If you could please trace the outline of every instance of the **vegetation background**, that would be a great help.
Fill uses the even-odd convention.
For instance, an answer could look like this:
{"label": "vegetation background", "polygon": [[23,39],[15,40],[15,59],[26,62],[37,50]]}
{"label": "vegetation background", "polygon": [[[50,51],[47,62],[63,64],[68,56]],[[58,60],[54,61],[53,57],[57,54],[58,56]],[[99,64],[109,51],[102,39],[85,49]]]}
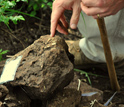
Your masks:
{"label": "vegetation background", "polygon": [[[37,39],[41,36],[45,35],[50,34],[50,20],[52,5],[53,0],[0,0],[0,60],[1,62],[7,58],[6,55],[14,55],[18,52],[22,50],[31,44]],[[110,89],[110,85],[108,76],[106,72],[102,72],[102,70],[91,68],[93,69],[88,69],[87,72],[81,71],[77,69],[75,69],[75,71],[80,73],[81,75],[79,79],[86,82],[94,87],[103,91],[104,95],[103,103],[104,101],[105,103],[112,94],[113,96],[113,92]],[[116,102],[115,107],[119,107],[117,105],[124,103],[124,99],[120,99],[124,97],[124,77],[123,75],[119,75],[118,77],[121,88],[121,91],[114,97],[113,101],[115,104]],[[67,40],[76,40],[81,38],[81,34],[79,33],[78,29],[75,30],[69,29],[69,35],[63,35],[57,32],[58,35]],[[68,23],[71,16],[71,12],[70,11],[66,11],[65,13]]]}
{"label": "vegetation background", "polygon": [[[43,11],[44,11],[48,12],[45,10],[47,10],[51,11],[52,7],[52,2],[54,1],[50,0],[0,0],[0,24],[4,30],[3,25],[6,25],[8,30],[9,34],[13,35],[14,38],[21,42],[21,43],[24,49],[24,47],[25,47],[22,41],[20,40],[15,36],[14,36],[13,31],[13,29],[14,31],[13,26],[15,26],[19,24],[20,24],[21,21],[26,22],[29,18],[26,19],[26,17],[31,17],[36,19],[40,21],[41,19],[42,21],[43,15]],[[1,46],[0,47],[0,61],[4,60],[3,55],[7,53],[7,52],[11,52],[13,50],[5,50],[1,48],[5,48]],[[11,37],[12,43],[13,41]],[[8,39],[10,39],[9,36]],[[2,34],[1,36],[3,36]]]}

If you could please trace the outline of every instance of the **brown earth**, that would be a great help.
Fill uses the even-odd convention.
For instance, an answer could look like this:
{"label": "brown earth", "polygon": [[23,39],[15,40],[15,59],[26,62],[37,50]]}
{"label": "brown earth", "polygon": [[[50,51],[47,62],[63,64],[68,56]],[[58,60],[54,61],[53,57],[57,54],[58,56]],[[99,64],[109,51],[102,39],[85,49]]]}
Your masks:
{"label": "brown earth", "polygon": [[[50,17],[51,11],[49,10],[45,10],[47,11],[42,11],[41,16],[41,20],[37,20],[37,19],[26,16],[24,16],[26,20],[24,23],[24,21],[20,21],[18,25],[14,25],[14,24],[10,22],[10,27],[12,31],[10,31],[6,25],[2,23],[0,25],[0,49],[6,50],[10,50],[9,51],[6,55],[4,55],[3,56],[4,59],[8,58],[5,56],[7,55],[13,55],[22,50],[26,47],[33,43],[33,42],[41,36],[44,35],[50,34]],[[103,104],[111,97],[114,92],[111,89],[109,79],[107,72],[103,72],[103,70],[101,69],[92,68],[85,70],[89,73],[93,73],[96,76],[88,74],[91,81],[93,87],[102,91],[103,91],[103,99],[101,102],[101,104]],[[111,103],[112,103],[112,107],[123,107],[124,105],[124,77],[121,73],[121,75],[118,75],[118,78],[121,89],[121,91],[117,92]],[[77,40],[81,38],[81,36],[77,28],[76,30],[72,30],[70,29],[69,35],[64,35],[57,32],[55,33],[66,40]],[[81,74],[77,72],[76,71],[76,75],[78,75],[78,79],[80,79],[84,82],[88,84],[89,84],[88,78],[87,78],[85,74]],[[61,99],[61,96],[62,96],[66,94],[66,95],[70,96],[70,91],[64,90],[63,93],[58,94],[58,96],[60,96],[58,99]],[[40,104],[39,101],[32,101],[32,103],[31,104],[36,106],[31,106],[34,107],[40,107],[35,104]],[[70,11],[67,11],[66,14],[67,19],[69,20],[71,13]],[[72,93],[77,93],[73,95],[75,97],[73,98],[78,98],[78,93],[73,90],[71,90]],[[56,104],[60,104],[59,103],[60,100],[58,100],[54,106],[51,107],[57,107]],[[47,101],[52,105],[51,101]],[[84,105],[79,105],[81,106],[79,107],[84,107]],[[86,89],[88,87],[84,85]],[[72,100],[75,101],[75,99]],[[83,104],[83,102],[81,103]],[[65,107],[64,105],[63,107]],[[100,105],[99,107],[101,107]]]}

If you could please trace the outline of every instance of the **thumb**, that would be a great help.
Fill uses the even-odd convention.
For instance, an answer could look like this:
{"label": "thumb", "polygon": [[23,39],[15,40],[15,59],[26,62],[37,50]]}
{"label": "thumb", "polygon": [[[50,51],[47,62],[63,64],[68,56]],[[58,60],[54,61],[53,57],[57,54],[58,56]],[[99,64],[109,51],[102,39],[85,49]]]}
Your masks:
{"label": "thumb", "polygon": [[77,5],[73,7],[73,11],[72,16],[70,22],[70,26],[72,29],[76,29],[78,23],[81,10],[80,6],[77,6]]}

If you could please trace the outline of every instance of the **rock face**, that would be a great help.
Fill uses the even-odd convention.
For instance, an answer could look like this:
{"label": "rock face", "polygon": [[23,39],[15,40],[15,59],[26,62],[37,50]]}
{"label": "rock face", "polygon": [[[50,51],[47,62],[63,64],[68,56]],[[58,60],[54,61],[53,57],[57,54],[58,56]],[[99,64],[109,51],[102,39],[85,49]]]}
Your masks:
{"label": "rock face", "polygon": [[19,67],[17,70],[15,78],[13,82],[11,82],[11,85],[14,86],[19,86],[23,87],[23,88],[31,99],[45,99],[56,90],[58,89],[62,89],[67,85],[68,85],[73,78],[74,75],[73,70],[73,64],[70,62],[69,57],[70,55],[68,51],[68,47],[63,39],[57,36],[53,37],[48,36],[50,35],[44,35],[46,36],[41,36],[41,38],[37,40],[31,45],[24,50],[18,53],[13,57],[16,57],[21,55],[23,56]]}
{"label": "rock face", "polygon": [[[48,35],[44,35],[46,36],[42,36],[31,45],[22,51],[14,55],[12,58],[13,59],[21,55],[22,55],[22,59],[20,64],[17,70],[14,81],[6,83],[2,85],[0,85],[0,107],[53,107],[89,107],[90,103],[95,99],[99,102],[94,103],[93,107],[102,107],[104,106],[99,103],[103,100],[103,95],[102,91],[93,88],[85,83],[81,82],[79,89],[78,86],[79,82],[78,80],[79,78],[76,72],[74,76],[73,67],[70,57],[73,61],[73,57],[68,51],[68,47],[64,40],[60,37],[56,36],[52,38]],[[85,94],[90,92],[97,92],[97,94],[90,96],[82,96],[82,94]],[[0,63],[0,75],[3,67],[5,62],[3,61],[1,62]]]}

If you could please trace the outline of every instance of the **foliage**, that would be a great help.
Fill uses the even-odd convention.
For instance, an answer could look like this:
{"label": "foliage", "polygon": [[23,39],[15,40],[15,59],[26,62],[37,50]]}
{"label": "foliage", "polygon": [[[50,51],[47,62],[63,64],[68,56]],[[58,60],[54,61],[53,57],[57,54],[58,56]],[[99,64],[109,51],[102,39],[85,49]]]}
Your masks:
{"label": "foliage", "polygon": [[87,72],[77,69],[74,69],[74,71],[80,72],[81,76],[83,74],[85,74],[85,76],[88,80],[89,84],[92,85],[90,78]]}
{"label": "foliage", "polygon": [[[3,22],[8,26],[10,19],[14,24],[18,24],[16,23],[21,20],[25,20],[23,16],[22,17],[23,13],[25,15],[31,16],[29,17],[34,17],[38,19],[40,18],[35,17],[38,10],[42,8],[43,10],[44,8],[44,10],[48,8],[52,8],[52,2],[54,1],[50,0],[0,0],[0,22]],[[28,6],[27,7],[23,7],[23,6],[19,9],[15,9],[15,7],[19,7],[17,5],[18,2],[22,2],[21,1],[25,3],[26,1],[28,4]],[[27,13],[21,12],[22,7],[23,8],[25,8],[25,11],[29,12]],[[22,15],[17,15],[20,14]]]}
{"label": "foliage", "polygon": [[30,15],[35,16],[37,11],[42,8],[43,10],[44,8],[44,10],[48,8],[52,9],[52,2],[54,1],[50,0],[52,1],[48,0],[29,0],[27,11],[31,11]]}
{"label": "foliage", "polygon": [[105,76],[95,74],[86,72],[82,70],[78,69],[74,69],[74,71],[79,72],[82,76],[84,74],[86,78],[87,78],[90,85],[92,85],[89,75],[96,76],[97,77],[101,77],[105,78]]}
{"label": "foliage", "polygon": [[17,24],[17,21],[20,20],[25,20],[22,15],[16,15],[15,12],[9,12],[9,8],[10,9],[15,7],[17,2],[22,1],[26,2],[28,0],[15,0],[17,1],[13,0],[9,1],[10,0],[0,0],[0,22],[4,22],[7,26],[9,24],[9,20],[13,21],[14,24]]}
{"label": "foliage", "polygon": [[2,55],[6,54],[6,53],[10,51],[8,50],[2,51],[2,49],[0,49],[0,61],[4,60],[3,59]]}

